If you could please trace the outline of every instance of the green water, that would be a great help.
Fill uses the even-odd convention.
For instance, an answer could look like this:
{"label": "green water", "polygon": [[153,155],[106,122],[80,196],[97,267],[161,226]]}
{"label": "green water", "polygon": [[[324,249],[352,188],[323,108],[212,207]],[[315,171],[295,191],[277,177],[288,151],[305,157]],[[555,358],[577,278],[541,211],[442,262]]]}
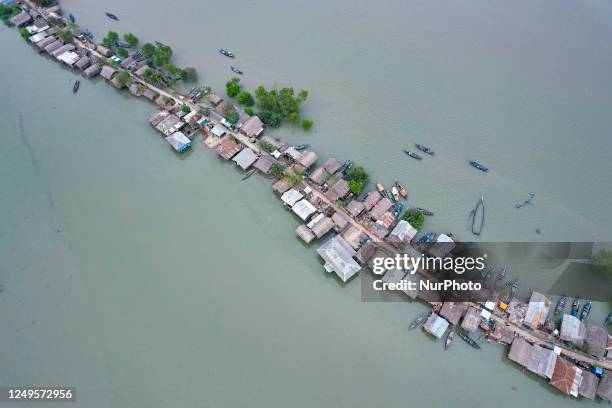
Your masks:
{"label": "green water", "polygon": [[[358,279],[344,286],[324,272],[314,252],[295,238],[296,219],[282,208],[266,180],[256,176],[243,183],[235,167],[218,159],[197,140],[190,156],[177,157],[144,120],[154,109],[98,81],[83,81],[76,97],[71,91],[76,75],[25,47],[17,32],[1,27],[0,48],[12,56],[1,64],[0,99],[0,297],[2,336],[0,385],[76,385],[79,406],[224,406],[438,406],[489,407],[493,401],[516,405],[587,406],[589,402],[562,397],[544,382],[508,363],[502,346],[488,345],[479,353],[458,341],[449,352],[419,332],[408,332],[405,325],[425,307],[419,304],[361,303]],[[220,87],[230,72],[215,51],[221,45],[236,51],[248,85],[279,80],[308,88],[312,95],[305,112],[317,122],[313,135],[282,129],[275,134],[292,140],[313,142],[317,149],[364,164],[375,178],[404,180],[415,202],[437,210],[430,227],[464,233],[466,213],[483,190],[497,215],[488,220],[486,239],[523,240],[537,222],[549,239],[603,239],[610,236],[610,189],[603,188],[610,172],[610,146],[606,143],[610,84],[607,74],[609,20],[605,4],[586,3],[578,10],[555,3],[553,16],[537,20],[554,5],[542,2],[505,11],[499,3],[477,11],[446,4],[442,11],[429,3],[391,4],[384,9],[356,2],[350,9],[313,3],[300,11],[286,4],[159,3],[148,11],[120,2],[109,4],[67,2],[70,10],[97,33],[112,27],[102,13],[108,8],[122,18],[115,28],[173,44],[179,63],[197,66],[204,82]],[[440,152],[434,161],[414,163],[397,154],[401,146],[412,143],[414,135],[421,135]],[[494,171],[484,177],[464,166],[468,152],[488,158]],[[511,206],[529,190],[537,191],[537,204],[519,214]],[[213,7],[216,15],[232,14],[235,30],[222,29],[223,18],[203,20]],[[157,26],[171,11],[185,26],[161,30]],[[273,12],[280,16],[274,24],[243,24]],[[427,17],[440,19],[435,27],[427,24]],[[607,312],[594,309],[593,320]]]}

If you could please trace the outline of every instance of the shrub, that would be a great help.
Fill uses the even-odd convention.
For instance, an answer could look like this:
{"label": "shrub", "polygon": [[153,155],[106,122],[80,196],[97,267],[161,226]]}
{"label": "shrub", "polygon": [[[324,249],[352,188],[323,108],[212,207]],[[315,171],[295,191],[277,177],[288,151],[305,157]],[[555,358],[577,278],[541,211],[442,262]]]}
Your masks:
{"label": "shrub", "polygon": [[311,129],[312,125],[313,125],[313,121],[311,120],[306,119],[302,120],[302,126],[304,130],[307,130]]}
{"label": "shrub", "polygon": [[254,99],[252,95],[248,92],[246,91],[242,91],[237,95],[237,99],[239,103],[246,106],[250,106],[254,105]]}
{"label": "shrub", "polygon": [[237,96],[240,92],[241,87],[240,83],[240,79],[236,77],[232,77],[226,84],[226,92],[229,97],[233,97]]}
{"label": "shrub", "polygon": [[118,48],[117,49],[117,55],[122,58],[126,58],[129,56],[129,52],[124,48],[120,48],[122,47]]}

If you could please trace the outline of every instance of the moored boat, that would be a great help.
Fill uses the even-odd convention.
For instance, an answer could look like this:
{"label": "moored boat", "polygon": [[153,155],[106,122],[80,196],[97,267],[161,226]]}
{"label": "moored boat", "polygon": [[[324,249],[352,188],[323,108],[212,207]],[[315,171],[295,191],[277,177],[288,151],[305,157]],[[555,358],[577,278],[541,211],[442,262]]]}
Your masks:
{"label": "moored boat", "polygon": [[400,199],[399,191],[396,185],[394,185],[391,190],[394,200],[397,201]]}
{"label": "moored boat", "polygon": [[351,160],[348,160],[335,172],[343,174],[345,173],[352,167],[353,163]]}
{"label": "moored boat", "polygon": [[406,198],[408,194],[406,189],[397,181],[395,181],[395,185],[397,188],[401,197]]}
{"label": "moored boat", "polygon": [[566,306],[567,302],[567,296],[563,295],[561,295],[561,296],[559,299],[555,308],[554,314],[557,315],[558,315],[563,311]]}
{"label": "moored boat", "polygon": [[241,75],[243,75],[243,71],[236,67],[237,66],[231,65],[230,68],[234,73]]}
{"label": "moored boat", "polygon": [[481,348],[479,344],[473,339],[471,337],[461,330],[457,330],[457,333],[467,344],[476,349],[480,349]]}
{"label": "moored boat", "polygon": [[470,160],[469,163],[471,166],[475,168],[484,172],[488,172],[489,170],[487,167],[473,160]]}
{"label": "moored boat", "polygon": [[427,209],[420,207],[416,207],[416,209],[420,211],[422,213],[427,216],[433,216],[434,214],[433,212]]}
{"label": "moored boat", "polygon": [[591,309],[592,303],[591,301],[587,301],[584,305],[581,314],[580,319],[581,321],[585,321],[586,320]]}
{"label": "moored boat", "polygon": [[124,41],[120,40],[116,40],[115,44],[116,44],[117,47],[125,48],[129,48],[131,47],[130,44]]}
{"label": "moored boat", "polygon": [[78,90],[80,85],[80,81],[78,80],[76,80],[73,86],[73,93],[76,93]]}
{"label": "moored boat", "polygon": [[425,153],[429,154],[430,155],[434,155],[434,151],[430,148],[421,144],[416,143],[415,145],[417,148],[418,149]]}
{"label": "moored boat", "polygon": [[420,160],[422,159],[422,156],[414,152],[408,150],[404,150],[404,153],[410,157],[415,159]]}
{"label": "moored boat", "polygon": [[402,212],[404,208],[404,204],[402,203],[398,203],[396,208],[394,216],[399,217]]}
{"label": "moored boat", "polygon": [[571,310],[571,314],[572,316],[577,317],[580,304],[580,300],[578,298],[574,298]]}
{"label": "moored boat", "polygon": [[452,328],[447,335],[446,339],[445,340],[445,350],[449,350],[448,349],[452,343],[452,342],[454,338],[454,332]]}
{"label": "moored boat", "polygon": [[297,150],[303,150],[308,148],[309,146],[309,144],[304,144],[295,146],[293,147]]}
{"label": "moored boat", "polygon": [[256,169],[252,169],[248,171],[242,178],[242,180],[246,180],[247,179],[256,172]]}
{"label": "moored boat", "polygon": [[423,313],[418,316],[410,323],[409,328],[409,329],[413,329],[419,326],[424,323],[427,319],[429,315],[429,313]]}
{"label": "moored boat", "polygon": [[73,14],[69,14],[69,18],[70,22],[75,23],[76,20]]}
{"label": "moored boat", "polygon": [[385,197],[385,189],[383,185],[379,182],[376,183],[376,188],[380,195],[384,197]]}
{"label": "moored boat", "polygon": [[113,20],[117,21],[120,19],[117,16],[109,12],[107,12],[105,13],[107,17]]}
{"label": "moored boat", "polygon": [[392,190],[386,190],[386,192],[385,193],[387,198],[393,202],[395,202],[395,199],[391,191]]}
{"label": "moored boat", "polygon": [[610,324],[611,322],[612,324],[612,313],[610,313],[607,317],[605,321],[604,322],[604,326],[606,326]]}
{"label": "moored boat", "polygon": [[223,55],[232,58],[234,58],[234,55],[231,51],[223,49],[219,49],[219,52]]}

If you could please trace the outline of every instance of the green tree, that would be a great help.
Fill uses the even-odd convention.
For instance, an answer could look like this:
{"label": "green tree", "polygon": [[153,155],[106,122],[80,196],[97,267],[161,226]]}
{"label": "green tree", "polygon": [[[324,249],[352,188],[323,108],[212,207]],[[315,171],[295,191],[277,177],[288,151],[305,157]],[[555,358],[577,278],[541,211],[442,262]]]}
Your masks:
{"label": "green tree", "polygon": [[105,37],[103,38],[102,43],[105,47],[109,48],[113,48],[116,44],[116,43],[119,38],[119,37],[118,33],[113,31],[109,31]]}
{"label": "green tree", "polygon": [[303,175],[294,173],[289,176],[290,180],[294,185],[302,182],[303,180]]}
{"label": "green tree", "polygon": [[304,119],[302,121],[302,126],[304,130],[308,130],[311,129],[312,125],[313,125],[313,121],[312,120]]}
{"label": "green tree", "polygon": [[[266,117],[270,126],[280,125],[279,121],[286,120],[297,122],[299,119],[301,104],[308,98],[308,91],[302,90],[296,96],[293,87],[284,87],[279,90],[275,88],[268,91],[262,84],[254,91],[258,106],[263,112],[267,112]],[[266,123],[264,119],[261,120]]]}
{"label": "green tree", "polygon": [[182,112],[185,113],[189,113],[191,112],[191,108],[187,105],[183,105],[181,109]]}
{"label": "green tree", "polygon": [[141,51],[144,57],[147,58],[152,58],[155,52],[155,47],[154,45],[149,43],[145,43],[141,48]]}
{"label": "green tree", "polygon": [[165,86],[166,84],[163,75],[157,71],[151,68],[147,68],[143,74],[143,79],[146,81],[155,85],[161,86]]}
{"label": "green tree", "polygon": [[132,78],[130,74],[126,71],[121,71],[117,74],[116,78],[116,82],[119,89],[123,88],[130,85],[132,82]]}
{"label": "green tree", "polygon": [[192,67],[188,67],[186,68],[181,70],[180,75],[182,80],[192,82],[196,82],[198,77],[196,69]]}
{"label": "green tree", "polygon": [[277,177],[281,177],[284,175],[286,167],[282,163],[278,162],[275,162],[271,167],[271,171],[273,175]]}
{"label": "green tree", "polygon": [[244,110],[246,114],[247,113],[249,116],[253,116],[256,115],[255,111],[251,108],[250,107],[246,107]]}
{"label": "green tree", "polygon": [[117,55],[122,58],[127,58],[129,54],[129,52],[124,48],[119,47],[116,51]]}
{"label": "green tree", "polygon": [[232,77],[229,81],[226,82],[226,92],[229,97],[233,97],[237,96],[240,92],[241,88],[240,79],[236,77]]}
{"label": "green tree", "polygon": [[169,63],[167,64],[165,64],[164,67],[163,67],[166,72],[173,77],[175,77],[179,75],[180,71],[180,69],[173,64]]}
{"label": "green tree", "polygon": [[368,180],[368,176],[363,167],[359,166],[356,166],[349,169],[346,173],[346,179],[348,182],[349,188],[352,192],[356,194],[360,193],[363,189]]}
{"label": "green tree", "polygon": [[246,91],[242,91],[237,95],[237,99],[240,104],[247,106],[253,106],[255,101],[253,97],[250,93]]}
{"label": "green tree", "polygon": [[28,39],[30,35],[26,28],[25,27],[21,27],[19,31],[22,38],[26,40],[28,40]]}
{"label": "green tree", "polygon": [[239,119],[239,115],[234,106],[229,102],[225,102],[223,106],[223,110],[225,119],[230,123],[232,124],[236,124],[237,123]]}
{"label": "green tree", "polygon": [[278,114],[267,111],[263,110],[265,111],[260,111],[258,115],[262,122],[268,126],[275,128],[280,126],[282,121],[281,117]]}
{"label": "green tree", "polygon": [[131,47],[135,47],[137,46],[139,41],[137,37],[134,34],[130,33],[125,33],[123,37],[126,43],[127,42]]}
{"label": "green tree", "polygon": [[72,43],[74,40],[74,36],[72,33],[72,32],[65,30],[58,30],[57,34],[59,38],[60,38],[66,43]]}
{"label": "green tree", "polygon": [[407,210],[402,214],[401,219],[406,221],[412,225],[415,229],[420,230],[424,223],[425,219],[425,215],[420,211],[416,209],[412,208],[412,209]]}
{"label": "green tree", "polygon": [[272,144],[267,142],[262,139],[261,138],[258,142],[258,144],[261,148],[263,150],[269,153],[271,153],[278,149],[273,145]]}
{"label": "green tree", "polygon": [[158,66],[162,66],[170,62],[173,54],[173,50],[169,46],[161,44],[163,45],[158,45],[155,49],[153,56],[153,61],[154,65]]}

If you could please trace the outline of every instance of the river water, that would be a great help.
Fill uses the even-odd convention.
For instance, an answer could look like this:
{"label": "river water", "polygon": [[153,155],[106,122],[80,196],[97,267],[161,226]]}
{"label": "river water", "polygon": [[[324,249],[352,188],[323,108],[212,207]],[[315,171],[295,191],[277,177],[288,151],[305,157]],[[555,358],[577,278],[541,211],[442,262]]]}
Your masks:
{"label": "river water", "polygon": [[[191,154],[178,158],[145,121],[154,108],[98,81],[83,81],[76,97],[71,91],[76,75],[47,58],[40,57],[24,44],[16,31],[1,27],[0,49],[12,56],[1,64],[0,101],[0,296],[4,370],[0,374],[0,385],[76,385],[79,407],[130,406],[404,406],[409,405],[483,407],[496,403],[549,406],[588,406],[589,402],[562,397],[544,382],[508,362],[503,347],[488,344],[478,353],[459,341],[449,352],[419,332],[408,332],[405,325],[425,307],[416,303],[361,303],[358,279],[343,285],[325,273],[314,251],[295,238],[296,218],[285,212],[265,179],[256,176],[242,183],[238,171],[196,142]],[[106,30],[131,31],[145,40],[166,42],[174,48],[178,64],[198,67],[202,81],[219,90],[230,75],[227,62],[215,50],[223,45],[236,53],[248,87],[279,82],[311,91],[304,113],[316,121],[311,134],[285,127],[273,133],[288,140],[311,143],[319,153],[364,164],[374,179],[403,181],[413,203],[437,211],[426,228],[451,231],[466,239],[465,218],[478,197],[484,194],[489,214],[483,240],[610,240],[612,192],[608,187],[612,151],[605,137],[612,120],[607,111],[612,98],[610,27],[612,7],[605,2],[521,2],[509,8],[498,2],[472,2],[468,8],[449,2],[390,2],[383,7],[364,2],[313,2],[299,6],[281,2],[149,2],[146,9],[124,2],[70,1],[62,4],[100,38]],[[400,151],[418,141],[431,145],[438,154],[420,163],[408,159]],[[533,205],[517,212],[512,206],[530,191],[538,193]],[[465,165],[473,157],[493,168],[484,176]],[[122,18],[117,24],[102,15],[107,8]],[[593,319],[599,320],[608,310],[594,310]]]}

